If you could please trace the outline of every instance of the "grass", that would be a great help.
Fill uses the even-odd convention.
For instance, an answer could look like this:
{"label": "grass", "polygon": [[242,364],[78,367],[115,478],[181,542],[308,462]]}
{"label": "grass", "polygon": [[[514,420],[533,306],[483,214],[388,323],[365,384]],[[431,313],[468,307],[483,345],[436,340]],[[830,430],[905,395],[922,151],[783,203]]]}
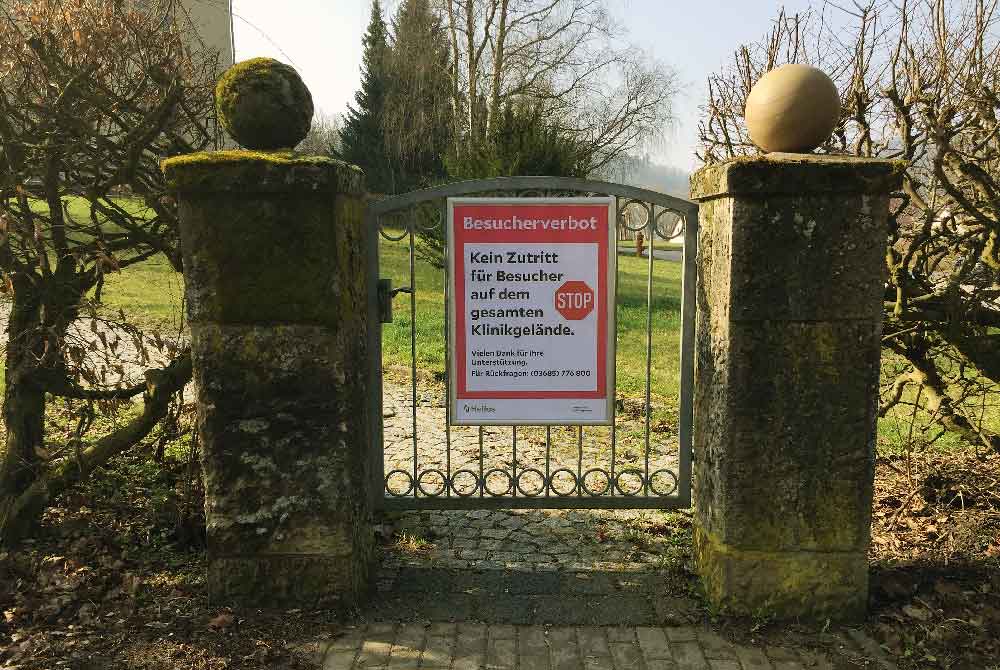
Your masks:
{"label": "grass", "polygon": [[174,270],[168,261],[161,255],[147,261],[106,276],[102,309],[111,313],[123,311],[139,326],[148,330],[160,330],[166,333],[177,334],[182,329],[183,317],[182,305],[184,285],[182,275]]}
{"label": "grass", "polygon": [[[106,274],[102,310],[108,314],[116,314],[123,310],[135,324],[146,329],[178,332],[182,325],[183,277],[173,269],[162,255],[131,267],[122,272],[113,272]],[[91,226],[90,203],[82,197],[64,197],[65,215],[82,226]],[[118,198],[115,203],[133,215],[140,216],[148,209],[142,201],[134,198]],[[44,200],[32,199],[29,204],[34,212],[45,213],[49,210]],[[98,220],[105,232],[119,232],[121,228],[99,215]]]}
{"label": "grass", "polygon": [[[667,242],[657,239],[655,246],[655,250],[663,250],[680,251],[683,249],[683,245],[678,243]],[[635,253],[635,240],[628,241],[630,240],[623,241],[619,240],[617,244],[617,248],[619,252],[626,252]],[[644,246],[647,250],[649,246],[647,242]]]}

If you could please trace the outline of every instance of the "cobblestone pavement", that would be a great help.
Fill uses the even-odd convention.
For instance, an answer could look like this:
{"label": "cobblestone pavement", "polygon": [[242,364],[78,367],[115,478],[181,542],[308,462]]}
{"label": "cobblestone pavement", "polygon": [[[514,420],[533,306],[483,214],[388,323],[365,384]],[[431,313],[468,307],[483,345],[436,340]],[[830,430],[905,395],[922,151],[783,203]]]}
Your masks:
{"label": "cobblestone pavement", "polygon": [[391,571],[409,567],[458,568],[480,570],[517,570],[529,572],[602,570],[626,573],[680,567],[688,555],[690,519],[687,513],[650,510],[473,510],[409,512],[398,516],[391,526],[401,540],[383,558],[383,571]]}
{"label": "cobblestone pavement", "polygon": [[[418,390],[415,419],[411,387],[386,380],[384,387],[384,475],[389,476],[388,487],[393,494],[412,494],[412,471],[416,457],[421,489],[426,496],[444,492],[444,474],[451,473],[455,493],[466,495],[476,492],[481,466],[489,493],[500,494],[512,491],[515,476],[519,487],[516,495],[536,495],[544,491],[543,472],[552,474],[552,495],[580,493],[577,481],[583,479],[586,489],[595,494],[606,493],[611,470],[618,476],[619,491],[628,494],[669,495],[674,490],[678,448],[675,417],[657,415],[651,426],[648,465],[646,459],[644,420],[641,403],[630,401],[619,409],[613,450],[609,427],[587,427],[581,430],[568,427],[518,427],[516,445],[512,428],[504,426],[469,427],[453,426],[447,431],[443,393],[424,389]],[[652,492],[643,490],[643,476],[648,471]],[[546,453],[551,460],[546,471]],[[414,455],[414,433],[417,437]]]}
{"label": "cobblestone pavement", "polygon": [[834,650],[832,654],[792,646],[735,644],[704,627],[620,627],[554,627],[442,623],[420,624],[377,623],[347,628],[341,635],[317,644],[312,654],[325,670],[420,670],[828,670],[863,667],[892,670],[895,666],[878,653],[871,655],[871,640],[858,631],[822,636]]}

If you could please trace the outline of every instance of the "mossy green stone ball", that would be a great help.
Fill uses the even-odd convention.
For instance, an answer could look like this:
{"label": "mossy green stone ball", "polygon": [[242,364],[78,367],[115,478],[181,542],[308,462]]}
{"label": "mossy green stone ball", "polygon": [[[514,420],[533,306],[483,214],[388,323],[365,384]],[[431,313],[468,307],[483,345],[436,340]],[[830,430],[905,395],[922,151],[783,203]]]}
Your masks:
{"label": "mossy green stone ball", "polygon": [[216,86],[215,99],[219,121],[230,136],[244,148],[255,150],[291,149],[304,139],[310,130],[314,108],[311,94],[295,69],[290,66],[270,58],[256,58],[235,64],[224,73]]}

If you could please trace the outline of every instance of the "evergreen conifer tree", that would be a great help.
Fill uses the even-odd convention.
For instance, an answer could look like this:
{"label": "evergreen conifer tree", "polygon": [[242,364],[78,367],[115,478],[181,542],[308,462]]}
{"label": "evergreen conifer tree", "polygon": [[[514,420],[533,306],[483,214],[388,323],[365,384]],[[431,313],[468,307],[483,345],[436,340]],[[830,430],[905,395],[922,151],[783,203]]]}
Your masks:
{"label": "evergreen conifer tree", "polygon": [[398,169],[398,191],[426,186],[441,181],[446,175],[443,158],[452,134],[451,86],[449,77],[450,49],[444,26],[428,0],[403,0],[393,20],[393,35],[389,49],[389,89],[383,126],[386,134],[386,146]]}
{"label": "evergreen conifer tree", "polygon": [[349,105],[341,137],[343,159],[359,166],[366,172],[368,191],[379,193],[391,193],[396,191],[394,177],[386,147],[383,125],[383,117],[388,89],[387,59],[388,55],[388,33],[379,0],[373,0],[370,20],[363,42],[363,54],[361,87],[355,95],[356,107]]}

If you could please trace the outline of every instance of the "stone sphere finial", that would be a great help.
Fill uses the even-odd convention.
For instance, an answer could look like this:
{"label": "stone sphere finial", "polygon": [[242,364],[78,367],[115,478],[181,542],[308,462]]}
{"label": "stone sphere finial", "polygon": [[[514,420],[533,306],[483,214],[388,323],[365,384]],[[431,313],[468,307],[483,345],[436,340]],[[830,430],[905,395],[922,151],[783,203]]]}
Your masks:
{"label": "stone sphere finial", "polygon": [[746,101],[745,118],[752,141],[763,150],[770,152],[810,152],[829,138],[838,123],[840,112],[840,99],[835,85],[827,75],[817,68],[800,64],[786,64],[767,73],[753,87]]}
{"label": "stone sphere finial", "polygon": [[291,149],[304,139],[311,127],[314,108],[311,94],[295,69],[290,66],[270,58],[256,58],[235,64],[221,76],[215,90],[215,101],[219,121],[230,136],[243,147],[254,150]]}

